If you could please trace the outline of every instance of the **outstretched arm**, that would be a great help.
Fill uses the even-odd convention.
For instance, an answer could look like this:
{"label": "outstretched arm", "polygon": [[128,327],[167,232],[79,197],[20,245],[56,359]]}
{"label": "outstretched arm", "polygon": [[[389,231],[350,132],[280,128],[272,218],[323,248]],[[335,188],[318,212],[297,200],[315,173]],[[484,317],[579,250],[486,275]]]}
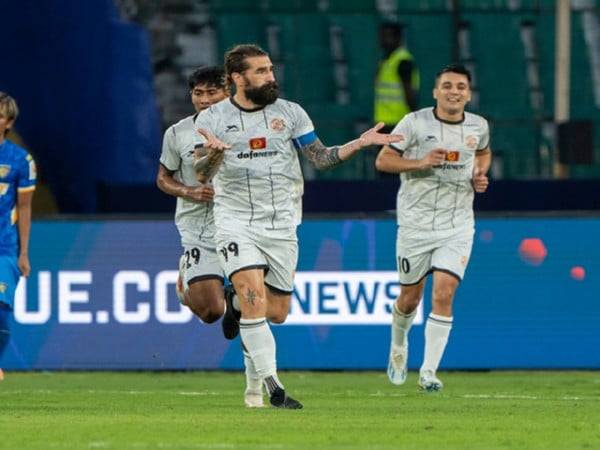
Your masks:
{"label": "outstretched arm", "polygon": [[376,126],[368,130],[358,138],[341,146],[326,147],[319,139],[301,148],[304,155],[314,164],[317,169],[322,170],[334,167],[351,158],[363,148],[372,145],[385,145],[402,140],[402,137],[398,135],[384,134],[378,132],[385,125],[379,122]]}

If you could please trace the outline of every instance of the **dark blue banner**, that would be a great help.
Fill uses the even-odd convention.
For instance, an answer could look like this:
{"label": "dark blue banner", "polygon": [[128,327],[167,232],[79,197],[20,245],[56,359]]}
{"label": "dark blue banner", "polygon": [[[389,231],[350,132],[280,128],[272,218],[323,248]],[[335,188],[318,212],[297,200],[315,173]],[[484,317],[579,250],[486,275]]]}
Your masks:
{"label": "dark blue banner", "polygon": [[[220,324],[204,325],[177,301],[174,290],[180,246],[176,229],[171,221],[113,221],[41,222],[33,224],[31,246],[32,275],[25,284],[22,279],[15,303],[12,341],[0,366],[11,369],[231,369],[243,367],[239,341],[228,342],[221,337]],[[454,325],[442,366],[447,369],[527,368],[600,368],[599,300],[600,240],[600,218],[504,218],[479,220],[470,264],[455,299]],[[291,313],[286,324],[272,326],[277,339],[279,367],[292,369],[383,369],[388,361],[390,308],[399,291],[395,269],[396,226],[393,220],[308,220],[299,228],[300,258]],[[429,288],[411,334],[410,368],[418,368],[423,357],[423,320],[431,306]]]}

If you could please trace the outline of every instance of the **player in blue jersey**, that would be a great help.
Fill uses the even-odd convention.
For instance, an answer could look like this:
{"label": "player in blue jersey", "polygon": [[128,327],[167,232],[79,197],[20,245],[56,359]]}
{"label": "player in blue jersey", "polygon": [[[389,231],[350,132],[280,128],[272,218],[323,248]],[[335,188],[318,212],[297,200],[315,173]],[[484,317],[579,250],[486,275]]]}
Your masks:
{"label": "player in blue jersey", "polygon": [[[31,156],[23,149],[6,139],[6,135],[13,125],[18,115],[18,108],[15,99],[0,91],[0,361],[8,343],[10,334],[9,325],[9,315],[12,309],[15,292],[20,275],[27,277],[31,271],[28,253],[31,218],[31,204],[36,181],[36,171],[35,164]],[[0,368],[0,381],[5,376]]]}

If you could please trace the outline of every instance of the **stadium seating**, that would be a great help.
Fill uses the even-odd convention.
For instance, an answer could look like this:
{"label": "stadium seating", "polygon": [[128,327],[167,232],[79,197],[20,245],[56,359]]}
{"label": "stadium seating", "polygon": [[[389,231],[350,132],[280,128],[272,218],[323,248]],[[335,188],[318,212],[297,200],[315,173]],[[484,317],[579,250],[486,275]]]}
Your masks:
{"label": "stadium seating", "polygon": [[536,125],[532,120],[524,123],[514,122],[495,122],[491,124],[491,146],[502,167],[502,177],[511,179],[520,178],[532,178],[538,171],[539,159],[537,151],[539,147],[539,132]]}
{"label": "stadium seating", "polygon": [[[239,42],[255,42],[269,50],[276,68],[283,95],[302,104],[309,112],[323,141],[329,144],[341,143],[353,138],[371,123],[374,78],[379,55],[376,27],[385,17],[382,12],[392,10],[406,27],[406,42],[414,56],[421,72],[420,108],[432,104],[431,92],[436,72],[444,65],[455,60],[456,20],[468,28],[470,46],[469,65],[474,68],[477,100],[470,109],[487,117],[492,125],[492,145],[502,156],[504,177],[532,177],[540,173],[539,150],[540,120],[552,120],[554,108],[554,6],[540,0],[461,0],[459,11],[452,12],[452,3],[446,0],[401,0],[388,2],[384,8],[382,2],[355,0],[293,0],[289,2],[229,0],[210,0],[220,53]],[[600,113],[594,102],[593,82],[580,11],[573,11],[573,49],[585,49],[572,52],[571,118],[593,118],[596,131],[596,152],[600,154]],[[372,161],[360,154],[355,160],[334,171],[314,174],[315,178],[370,178]],[[523,42],[523,23],[528,23],[533,30],[534,66],[540,76],[539,91],[543,99],[540,110],[530,99],[538,88],[529,85],[527,52]],[[573,169],[574,176],[598,176],[600,165]]]}
{"label": "stadium seating", "polygon": [[468,13],[463,15],[464,20],[468,23],[471,34],[472,55],[475,63],[480,95],[479,109],[490,118],[501,119],[524,119],[531,118],[532,112],[529,102],[529,92],[527,82],[525,60],[523,46],[520,39],[520,16],[508,13]]}
{"label": "stadium seating", "polygon": [[444,66],[453,61],[453,41],[451,37],[453,33],[452,17],[448,14],[432,13],[430,14],[406,14],[401,17],[402,22],[406,24],[406,38],[407,44],[419,68],[421,82],[419,96],[419,104],[424,107],[433,104],[432,91],[435,79],[435,74]]}
{"label": "stadium seating", "polygon": [[398,12],[403,13],[428,12],[450,11],[451,2],[447,0],[397,0],[396,4]]}

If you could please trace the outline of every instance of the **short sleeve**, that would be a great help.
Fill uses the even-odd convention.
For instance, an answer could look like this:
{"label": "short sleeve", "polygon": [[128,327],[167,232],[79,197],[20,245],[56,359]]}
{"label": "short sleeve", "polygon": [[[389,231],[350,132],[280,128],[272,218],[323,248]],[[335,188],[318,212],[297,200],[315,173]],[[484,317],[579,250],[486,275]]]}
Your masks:
{"label": "short sleeve", "polygon": [[293,120],[291,136],[293,144],[296,149],[299,149],[314,142],[317,138],[312,121],[304,109],[299,104],[292,104],[293,108]]}
{"label": "short sleeve", "polygon": [[482,119],[482,128],[480,141],[480,145],[477,151],[481,151],[486,149],[488,148],[490,144],[489,125],[487,121],[488,120]]}
{"label": "short sleeve", "polygon": [[205,138],[196,130],[203,129],[215,135],[217,134],[215,123],[215,114],[212,107],[206,109],[199,113],[195,120],[194,124],[194,128],[196,132],[194,136],[195,142],[195,147],[201,146],[205,143]]}
{"label": "short sleeve", "polygon": [[175,171],[179,169],[181,163],[181,159],[180,155],[177,150],[176,141],[176,134],[175,127],[171,126],[173,127],[168,128],[164,135],[163,139],[162,152],[160,158],[160,163],[164,166],[171,171]]}
{"label": "short sleeve", "polygon": [[400,152],[404,152],[406,149],[412,145],[415,134],[414,127],[415,121],[415,117],[414,113],[410,113],[403,118],[394,128],[390,134],[396,134],[402,137],[401,141],[390,144],[391,147]]}
{"label": "short sleeve", "polygon": [[37,179],[37,171],[35,162],[30,154],[25,154],[24,158],[22,158],[19,167],[18,192],[34,191]]}

